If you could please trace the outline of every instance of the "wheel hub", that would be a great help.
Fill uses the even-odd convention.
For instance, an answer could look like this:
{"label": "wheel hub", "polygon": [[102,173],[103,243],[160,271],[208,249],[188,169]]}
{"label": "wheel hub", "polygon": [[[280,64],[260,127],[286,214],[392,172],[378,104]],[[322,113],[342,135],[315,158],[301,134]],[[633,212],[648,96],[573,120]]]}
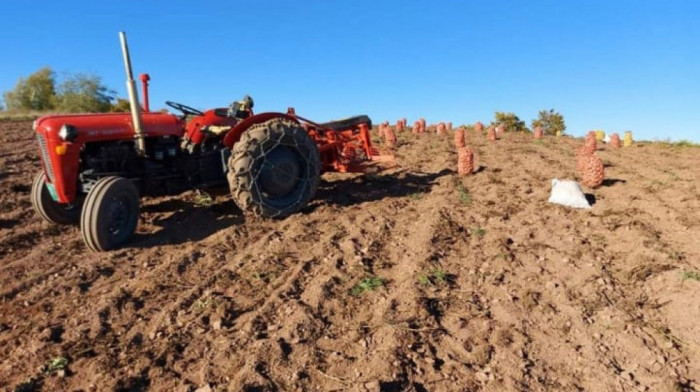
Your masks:
{"label": "wheel hub", "polygon": [[293,190],[299,179],[301,169],[296,154],[286,147],[280,146],[267,154],[264,161],[260,172],[259,183],[263,191],[270,196],[279,198],[283,197]]}
{"label": "wheel hub", "polygon": [[109,231],[112,235],[116,235],[125,228],[128,222],[128,202],[124,200],[115,199],[110,202],[109,208],[109,213],[108,215],[110,219]]}

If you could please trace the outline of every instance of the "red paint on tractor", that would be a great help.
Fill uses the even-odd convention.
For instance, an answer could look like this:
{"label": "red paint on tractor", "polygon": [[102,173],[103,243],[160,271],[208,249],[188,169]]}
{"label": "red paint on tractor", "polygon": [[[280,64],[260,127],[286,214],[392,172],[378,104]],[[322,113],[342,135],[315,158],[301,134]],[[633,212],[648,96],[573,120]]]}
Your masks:
{"label": "red paint on tractor", "polygon": [[[39,118],[36,122],[36,131],[44,141],[47,154],[42,154],[42,163],[45,173],[47,169],[46,165],[50,164],[53,169],[54,177],[49,181],[54,187],[60,203],[71,203],[75,199],[76,193],[77,177],[79,173],[79,158],[81,147],[88,143],[103,142],[117,140],[125,140],[130,141],[135,139],[132,118],[129,113],[106,113],[100,114],[49,115]],[[179,138],[183,135],[183,128],[181,120],[177,116],[163,113],[142,113],[142,119],[145,138],[171,136]],[[59,131],[65,124],[76,130],[76,137],[71,141],[63,141],[59,136]],[[56,154],[56,146],[64,146],[65,150],[63,154]]]}

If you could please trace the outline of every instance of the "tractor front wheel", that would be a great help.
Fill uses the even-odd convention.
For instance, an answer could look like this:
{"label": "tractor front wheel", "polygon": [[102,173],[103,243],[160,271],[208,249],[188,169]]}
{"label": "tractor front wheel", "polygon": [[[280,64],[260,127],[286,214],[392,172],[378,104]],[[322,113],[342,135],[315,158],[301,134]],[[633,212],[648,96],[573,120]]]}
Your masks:
{"label": "tractor front wheel", "polygon": [[97,181],[88,194],[84,203],[81,216],[81,231],[83,239],[88,248],[94,251],[108,251],[119,247],[127,243],[135,231],[137,225],[139,213],[139,191],[131,181],[121,177],[104,177]]}
{"label": "tractor front wheel", "polygon": [[46,175],[42,172],[36,176],[32,184],[30,197],[32,205],[35,210],[43,220],[53,224],[77,224],[79,220],[81,211],[80,204],[80,199],[76,199],[76,203],[70,204],[64,204],[54,201],[50,194],[46,184]]}
{"label": "tractor front wheel", "polygon": [[304,208],[314,196],[320,180],[320,155],[317,145],[298,123],[285,119],[277,118],[253,126],[241,135],[241,139],[235,144],[228,164],[229,170],[227,175],[233,197],[238,206],[245,212],[250,212],[258,216],[278,218],[285,217]]}

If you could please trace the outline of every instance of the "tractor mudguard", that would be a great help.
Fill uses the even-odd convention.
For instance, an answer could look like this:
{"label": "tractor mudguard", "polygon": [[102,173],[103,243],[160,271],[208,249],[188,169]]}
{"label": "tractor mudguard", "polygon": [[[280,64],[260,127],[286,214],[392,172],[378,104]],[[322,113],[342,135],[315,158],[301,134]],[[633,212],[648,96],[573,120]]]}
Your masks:
{"label": "tractor mudguard", "polygon": [[275,118],[280,118],[289,120],[299,124],[297,119],[284,113],[272,112],[266,112],[249,117],[239,123],[224,136],[223,143],[227,148],[232,149],[234,144],[240,139],[242,134],[253,125],[260,124]]}

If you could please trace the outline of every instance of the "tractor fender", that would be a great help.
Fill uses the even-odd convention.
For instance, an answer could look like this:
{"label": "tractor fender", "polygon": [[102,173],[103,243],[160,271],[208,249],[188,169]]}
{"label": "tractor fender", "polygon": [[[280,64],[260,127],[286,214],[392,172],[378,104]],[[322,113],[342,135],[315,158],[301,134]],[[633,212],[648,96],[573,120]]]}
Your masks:
{"label": "tractor fender", "polygon": [[223,140],[225,147],[232,149],[234,144],[240,140],[242,134],[253,125],[263,123],[276,118],[280,118],[292,121],[296,123],[300,123],[297,119],[284,113],[272,112],[268,112],[255,115],[245,119],[233,127],[225,136]]}

